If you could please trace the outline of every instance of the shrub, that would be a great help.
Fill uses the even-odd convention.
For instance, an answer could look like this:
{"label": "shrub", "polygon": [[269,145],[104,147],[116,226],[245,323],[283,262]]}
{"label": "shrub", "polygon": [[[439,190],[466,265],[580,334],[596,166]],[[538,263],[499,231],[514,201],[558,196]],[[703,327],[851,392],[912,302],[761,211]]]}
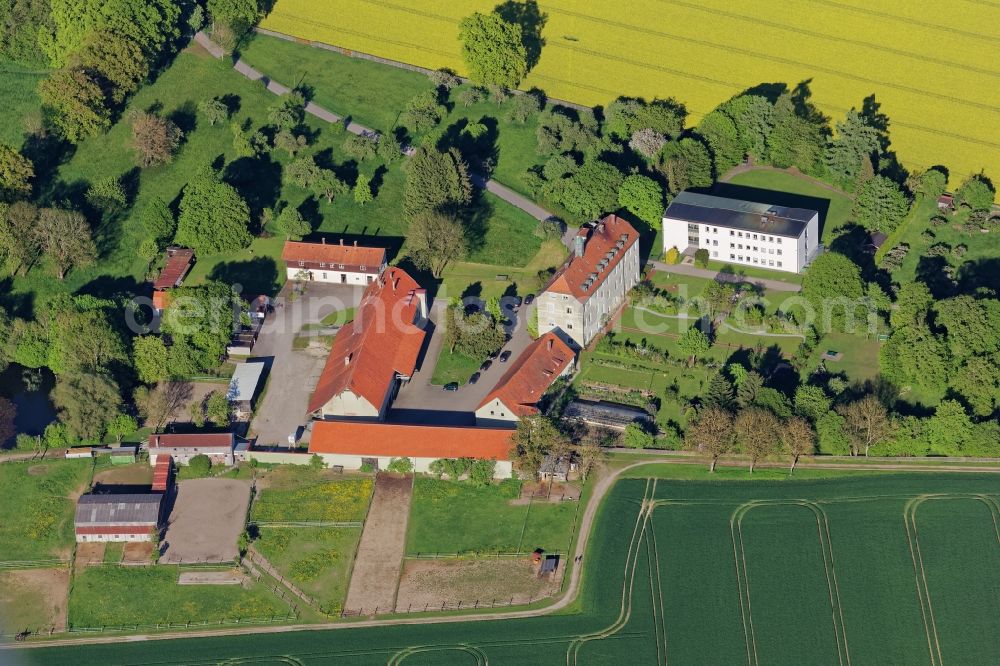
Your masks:
{"label": "shrub", "polygon": [[209,457],[203,454],[199,454],[191,458],[188,464],[189,469],[192,474],[198,476],[206,476],[211,472],[212,463]]}
{"label": "shrub", "polygon": [[635,423],[630,423],[625,429],[621,437],[621,441],[624,447],[639,449],[651,448],[654,442],[654,437],[641,426]]}
{"label": "shrub", "polygon": [[681,256],[680,252],[676,246],[672,247],[665,253],[664,258],[665,263],[672,265],[676,265],[680,262]]}
{"label": "shrub", "polygon": [[709,251],[704,248],[699,248],[695,253],[695,262],[703,267],[708,267],[709,257]]}
{"label": "shrub", "polygon": [[410,458],[406,457],[399,457],[392,460],[387,467],[388,472],[403,474],[407,474],[413,471],[413,464]]}

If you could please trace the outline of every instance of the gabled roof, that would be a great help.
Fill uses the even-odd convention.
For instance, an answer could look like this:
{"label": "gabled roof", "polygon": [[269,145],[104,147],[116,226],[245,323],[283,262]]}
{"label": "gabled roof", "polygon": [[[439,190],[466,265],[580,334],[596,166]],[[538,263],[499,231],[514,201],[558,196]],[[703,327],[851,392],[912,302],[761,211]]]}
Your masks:
{"label": "gabled roof", "polygon": [[[639,240],[639,233],[625,220],[612,214],[595,224],[581,227],[574,241],[574,247],[568,260],[558,271],[544,291],[570,295],[583,303],[596,291],[630,248]],[[576,252],[576,246],[583,242],[583,254],[579,257]]]}
{"label": "gabled roof", "polygon": [[479,404],[480,408],[498,398],[513,413],[518,416],[525,416],[539,412],[536,404],[549,387],[572,362],[575,356],[571,348],[556,335],[550,331],[530,344],[505,372],[492,392]]}
{"label": "gabled roof", "polygon": [[313,243],[290,241],[286,241],[282,254],[282,259],[289,263],[305,262],[310,264],[315,263],[323,263],[329,265],[342,265],[356,267],[364,266],[376,273],[386,260],[386,250],[382,248],[363,247],[355,245],[345,245],[342,240],[339,244]]}
{"label": "gabled roof", "polygon": [[314,424],[309,449],[309,453],[320,453],[378,457],[458,458],[462,457],[480,459],[509,460],[513,429],[395,424],[352,421],[318,421]]}
{"label": "gabled roof", "polygon": [[413,278],[400,268],[393,267],[388,269],[367,287],[352,322],[342,327],[335,336],[331,351],[308,406],[308,414],[317,411],[334,397],[347,390],[366,399],[377,409],[381,407],[385,396],[397,375],[412,376],[427,331],[414,324],[424,291]]}
{"label": "gabled roof", "polygon": [[75,525],[102,525],[124,523],[148,523],[155,524],[158,520],[162,494],[104,494],[100,495],[86,494],[79,498],[75,514]]}
{"label": "gabled roof", "polygon": [[232,448],[235,440],[233,433],[189,433],[185,434],[151,434],[148,441],[149,449],[166,448]]}
{"label": "gabled roof", "polygon": [[664,217],[697,223],[720,226],[747,231],[797,238],[801,235],[810,220],[819,214],[814,210],[781,206],[702,194],[685,191],[675,197],[664,213]]}
{"label": "gabled roof", "polygon": [[180,285],[191,264],[194,254],[192,250],[185,248],[168,247],[166,251],[167,258],[164,266],[153,285],[154,290],[168,289]]}

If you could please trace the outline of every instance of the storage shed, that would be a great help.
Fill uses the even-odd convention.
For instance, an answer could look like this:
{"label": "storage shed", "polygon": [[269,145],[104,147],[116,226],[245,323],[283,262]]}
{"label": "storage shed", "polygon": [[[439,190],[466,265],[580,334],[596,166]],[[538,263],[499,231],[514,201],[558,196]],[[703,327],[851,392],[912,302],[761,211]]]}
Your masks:
{"label": "storage shed", "polygon": [[238,419],[248,418],[252,412],[253,401],[256,394],[265,365],[264,362],[250,362],[237,365],[234,373],[231,379],[227,393],[227,397],[234,411],[234,415]]}
{"label": "storage shed", "polygon": [[151,541],[152,533],[160,525],[161,494],[148,494],[89,494],[81,496],[78,502],[75,517],[76,542],[132,542]]}

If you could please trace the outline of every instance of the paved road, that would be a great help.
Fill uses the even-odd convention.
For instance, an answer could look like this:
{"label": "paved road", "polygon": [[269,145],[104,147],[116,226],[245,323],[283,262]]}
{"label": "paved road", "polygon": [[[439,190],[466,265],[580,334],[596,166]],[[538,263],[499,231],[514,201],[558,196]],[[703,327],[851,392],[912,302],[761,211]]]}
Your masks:
{"label": "paved road", "polygon": [[287,437],[306,423],[306,407],[328,354],[324,347],[295,352],[292,347],[294,338],[306,324],[314,324],[333,311],[358,305],[364,287],[310,283],[305,296],[290,302],[287,297],[287,286],[275,300],[275,310],[264,324],[253,351],[253,358],[267,360],[269,376],[266,393],[259,402],[251,427],[259,445],[287,445]]}
{"label": "paved road", "polygon": [[748,282],[761,285],[770,290],[788,292],[801,292],[801,285],[773,279],[745,276],[717,271],[684,264],[671,265],[659,261],[651,260],[646,264],[661,272],[704,278],[736,283],[743,282]]}
{"label": "paved road", "polygon": [[399,422],[469,424],[474,423],[474,411],[479,404],[494,387],[511,362],[518,357],[531,342],[526,327],[527,317],[534,304],[522,307],[516,314],[503,303],[507,317],[512,323],[506,328],[511,337],[502,351],[511,351],[511,360],[503,364],[496,358],[488,370],[482,372],[477,384],[464,384],[456,391],[445,391],[441,386],[430,383],[443,343],[443,327],[438,325],[447,303],[435,302],[429,317],[436,325],[420,369],[414,375],[410,382],[400,390],[390,413],[390,420]]}

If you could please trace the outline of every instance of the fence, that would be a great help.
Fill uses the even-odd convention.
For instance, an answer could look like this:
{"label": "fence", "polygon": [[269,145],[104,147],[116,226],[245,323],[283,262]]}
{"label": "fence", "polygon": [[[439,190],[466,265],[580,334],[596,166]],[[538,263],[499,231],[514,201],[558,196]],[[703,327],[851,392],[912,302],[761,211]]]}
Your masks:
{"label": "fence", "polygon": [[[249,546],[247,551],[246,558],[252,565],[247,567],[248,571],[255,576],[255,581],[260,582],[261,574],[253,568],[259,567],[272,578],[285,587],[281,590],[275,586],[269,586],[276,595],[287,601],[286,592],[293,595],[312,608],[320,610],[318,602],[307,595],[295,585],[283,577],[253,546]],[[297,610],[293,602],[293,607]]]}
{"label": "fence", "polygon": [[258,527],[304,527],[327,528],[351,528],[355,527],[359,528],[364,526],[364,521],[349,521],[345,522],[327,521],[255,521],[251,520],[250,523]]}
{"label": "fence", "polygon": [[298,619],[297,615],[291,614],[284,616],[279,616],[240,618],[224,618],[217,620],[194,620],[183,622],[170,622],[147,624],[139,624],[107,625],[99,627],[76,627],[72,626],[68,628],[68,633],[92,633],[153,631],[199,627],[250,624],[256,625],[282,623],[287,623]]}
{"label": "fence", "polygon": [[14,570],[25,569],[48,568],[58,568],[69,565],[70,559],[40,559],[38,560],[26,560],[0,561],[0,570]]}
{"label": "fence", "polygon": [[381,608],[377,606],[371,609],[345,609],[340,613],[340,617],[350,617],[397,614],[440,612],[505,608],[516,606],[526,606],[538,601],[552,598],[558,594],[558,587],[552,591],[545,593],[529,595],[526,599],[514,597],[499,599],[495,598],[482,600],[478,599],[471,602],[450,602],[444,601],[440,604],[409,604],[405,607],[400,605],[390,608]]}

